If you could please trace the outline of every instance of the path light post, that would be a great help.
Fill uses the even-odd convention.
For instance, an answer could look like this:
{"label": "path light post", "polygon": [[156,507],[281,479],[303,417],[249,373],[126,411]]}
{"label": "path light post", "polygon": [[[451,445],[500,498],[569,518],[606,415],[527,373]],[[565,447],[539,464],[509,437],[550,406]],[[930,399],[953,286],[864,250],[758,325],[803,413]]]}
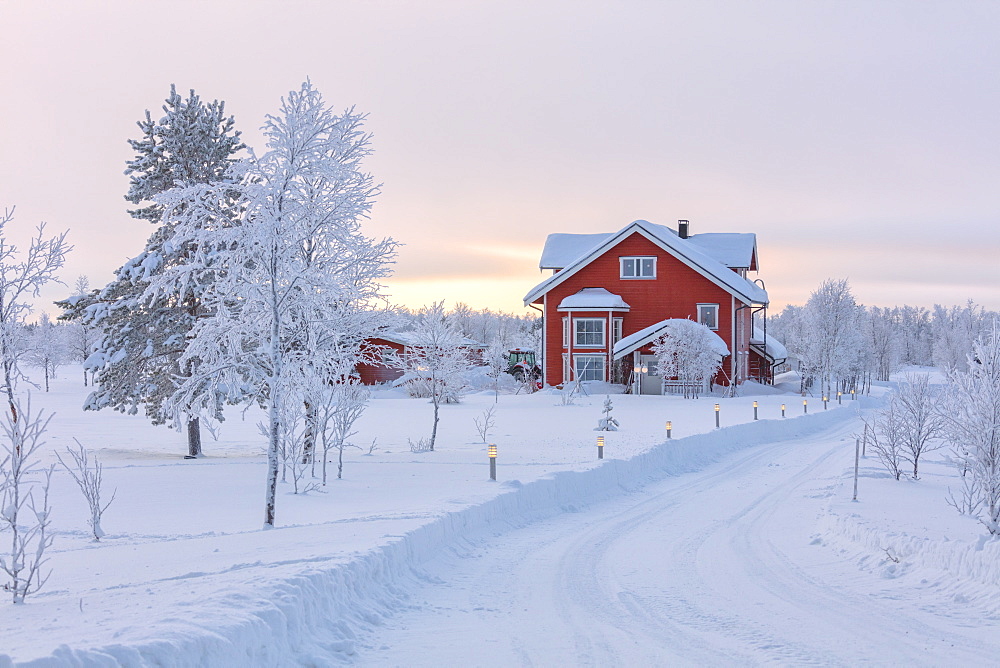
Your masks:
{"label": "path light post", "polygon": [[842,405],[842,393],[839,389],[837,393],[838,405]]}
{"label": "path light post", "polygon": [[490,479],[496,482],[496,468],[497,446],[494,444],[490,444],[488,447],[488,453],[490,465]]}
{"label": "path light post", "polygon": [[828,404],[828,398],[825,394],[822,398],[823,403],[824,407],[824,410],[827,410]]}
{"label": "path light post", "polygon": [[786,409],[786,404],[782,403],[781,406],[781,416],[782,418],[786,417],[785,413]]}
{"label": "path light post", "polygon": [[755,421],[758,420],[758,401],[755,400],[753,403],[753,408],[754,418],[753,418]]}
{"label": "path light post", "polygon": [[804,414],[808,414],[808,408],[807,399],[803,399],[803,410]]}
{"label": "path light post", "polygon": [[720,428],[720,404],[716,403],[714,406],[715,416],[715,425],[717,429]]}
{"label": "path light post", "polygon": [[859,461],[860,439],[856,439],[855,457],[854,478],[854,483],[853,496],[852,501],[856,502],[857,500],[858,485],[859,465]]}
{"label": "path light post", "polygon": [[604,436],[598,436],[597,441],[598,459],[604,459]]}
{"label": "path light post", "polygon": [[854,400],[856,399],[856,395],[855,390],[853,387],[851,390],[851,399]]}
{"label": "path light post", "polygon": [[666,420],[666,430],[667,440],[671,439],[672,435],[672,422],[668,420],[667,422]]}

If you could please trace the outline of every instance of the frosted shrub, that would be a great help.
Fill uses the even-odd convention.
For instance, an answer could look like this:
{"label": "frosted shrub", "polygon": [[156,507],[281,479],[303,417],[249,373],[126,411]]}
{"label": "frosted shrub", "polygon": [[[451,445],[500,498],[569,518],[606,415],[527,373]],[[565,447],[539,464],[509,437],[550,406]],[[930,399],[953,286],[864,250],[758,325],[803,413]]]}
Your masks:
{"label": "frosted shrub", "polygon": [[489,433],[495,425],[495,414],[496,408],[495,405],[483,412],[482,416],[473,418],[477,431],[483,443],[487,443]]}
{"label": "frosted shrub", "polygon": [[37,457],[38,449],[45,444],[43,438],[51,417],[33,414],[29,403],[23,408],[17,403],[13,412],[5,412],[3,455],[0,467],[0,535],[9,547],[0,551],[0,568],[6,577],[2,588],[11,594],[14,603],[22,603],[27,596],[41,590],[52,571],[43,575],[43,568],[48,560],[45,553],[52,543],[53,538],[48,532],[50,521],[49,489],[53,467],[42,468]]}
{"label": "frosted shrub", "polygon": [[903,471],[902,466],[905,461],[904,454],[906,446],[905,441],[905,420],[896,397],[892,397],[887,407],[876,412],[870,420],[865,420],[863,437],[870,448],[874,451],[881,462],[894,479],[900,480]]}
{"label": "frosted shrub", "polygon": [[103,514],[113,501],[115,497],[115,492],[107,503],[102,505],[101,499],[102,483],[102,466],[95,455],[92,466],[87,452],[83,445],[74,439],[77,444],[77,449],[67,448],[67,452],[70,457],[72,465],[66,463],[57,452],[56,456],[60,463],[67,471],[77,484],[87,503],[90,514],[88,522],[95,541],[99,541],[105,534],[101,526],[101,521]]}

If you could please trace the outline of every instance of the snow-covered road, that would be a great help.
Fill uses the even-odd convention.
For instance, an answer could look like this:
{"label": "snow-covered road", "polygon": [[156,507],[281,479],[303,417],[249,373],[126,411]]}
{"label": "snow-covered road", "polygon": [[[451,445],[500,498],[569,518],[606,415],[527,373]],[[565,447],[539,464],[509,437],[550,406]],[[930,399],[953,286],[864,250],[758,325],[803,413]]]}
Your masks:
{"label": "snow-covered road", "polygon": [[409,584],[410,609],[387,620],[375,635],[360,639],[357,660],[364,665],[595,665],[872,664],[987,665],[996,663],[1000,648],[994,620],[985,629],[980,611],[936,604],[934,587],[866,571],[818,538],[814,527],[833,494],[850,494],[844,474],[853,461],[853,421],[809,438],[773,443],[741,451],[701,471],[665,479],[638,492],[505,533],[473,537],[425,568],[420,578]]}

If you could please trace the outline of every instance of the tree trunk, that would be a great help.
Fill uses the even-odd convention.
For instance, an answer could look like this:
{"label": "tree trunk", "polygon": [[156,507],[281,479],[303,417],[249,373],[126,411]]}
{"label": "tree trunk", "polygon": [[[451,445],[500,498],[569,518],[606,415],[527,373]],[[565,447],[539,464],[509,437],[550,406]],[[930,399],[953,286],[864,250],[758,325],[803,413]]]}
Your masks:
{"label": "tree trunk", "polygon": [[302,464],[307,464],[312,460],[315,449],[317,427],[317,418],[316,409],[309,400],[304,402],[305,414],[305,428],[303,436]]}
{"label": "tree trunk", "polygon": [[431,439],[430,440],[430,451],[434,451],[435,447],[436,435],[439,419],[439,398],[435,396],[432,401],[434,408],[434,416]]}
{"label": "tree trunk", "polygon": [[203,454],[201,441],[200,426],[200,418],[196,416],[189,418],[187,423],[188,457],[199,457]]}
{"label": "tree trunk", "polygon": [[338,479],[342,479],[343,459],[343,452],[344,448],[342,441],[338,449],[339,450],[338,467]]}
{"label": "tree trunk", "polygon": [[87,387],[88,385],[87,371],[84,367],[83,372],[84,387]]}

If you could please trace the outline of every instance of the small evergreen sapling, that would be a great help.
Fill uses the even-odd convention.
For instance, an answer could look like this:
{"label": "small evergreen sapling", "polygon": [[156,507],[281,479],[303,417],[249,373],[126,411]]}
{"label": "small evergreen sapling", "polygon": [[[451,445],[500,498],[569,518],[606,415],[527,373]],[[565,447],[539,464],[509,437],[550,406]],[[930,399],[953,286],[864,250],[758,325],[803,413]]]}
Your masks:
{"label": "small evergreen sapling", "polygon": [[604,401],[602,411],[603,417],[599,420],[598,427],[594,430],[601,431],[617,431],[620,423],[612,416],[613,406],[609,394]]}

